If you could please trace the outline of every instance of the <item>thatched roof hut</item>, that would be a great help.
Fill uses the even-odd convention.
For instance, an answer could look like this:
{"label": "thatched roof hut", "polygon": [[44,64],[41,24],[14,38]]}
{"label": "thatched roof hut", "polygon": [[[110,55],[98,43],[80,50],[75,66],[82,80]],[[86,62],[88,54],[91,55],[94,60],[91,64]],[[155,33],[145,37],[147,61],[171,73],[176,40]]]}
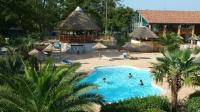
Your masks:
{"label": "thatched roof hut", "polygon": [[146,40],[159,38],[157,35],[148,28],[146,27],[140,27],[136,29],[131,33],[129,34],[129,38],[130,37],[134,39],[138,39],[141,40],[146,39]]}
{"label": "thatched roof hut", "polygon": [[98,25],[97,27],[97,24],[87,15],[86,15],[80,7],[78,7],[74,10],[76,11],[74,11],[62,22],[59,27],[59,30],[72,31],[99,31],[100,29]]}

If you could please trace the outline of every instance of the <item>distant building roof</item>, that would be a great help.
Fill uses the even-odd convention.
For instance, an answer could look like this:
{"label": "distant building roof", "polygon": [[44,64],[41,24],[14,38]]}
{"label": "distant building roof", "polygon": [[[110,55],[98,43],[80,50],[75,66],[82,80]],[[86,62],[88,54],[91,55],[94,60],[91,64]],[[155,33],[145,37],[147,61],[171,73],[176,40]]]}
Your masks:
{"label": "distant building roof", "polygon": [[176,23],[181,24],[200,24],[200,11],[178,11],[156,10],[138,10],[137,12],[143,17],[145,18],[143,19],[146,19],[148,23],[161,23],[176,24]]}

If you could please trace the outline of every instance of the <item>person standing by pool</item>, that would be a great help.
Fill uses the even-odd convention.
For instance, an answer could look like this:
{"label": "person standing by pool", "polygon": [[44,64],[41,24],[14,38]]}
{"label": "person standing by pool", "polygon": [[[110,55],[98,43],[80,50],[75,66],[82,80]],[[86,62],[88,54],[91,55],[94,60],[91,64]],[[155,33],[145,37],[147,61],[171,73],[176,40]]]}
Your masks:
{"label": "person standing by pool", "polygon": [[140,85],[143,86],[144,85],[143,80],[140,80]]}

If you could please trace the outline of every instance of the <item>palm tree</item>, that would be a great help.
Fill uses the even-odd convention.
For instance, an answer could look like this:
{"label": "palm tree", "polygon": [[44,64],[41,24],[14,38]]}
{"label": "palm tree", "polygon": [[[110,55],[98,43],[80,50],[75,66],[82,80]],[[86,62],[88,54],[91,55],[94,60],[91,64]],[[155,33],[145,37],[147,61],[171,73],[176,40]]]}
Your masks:
{"label": "palm tree", "polygon": [[157,58],[158,63],[153,63],[154,68],[153,73],[154,76],[156,81],[159,82],[163,82],[163,79],[166,78],[169,84],[171,91],[171,95],[172,95],[171,99],[172,103],[172,112],[177,112],[177,104],[178,92],[180,89],[184,84],[189,85],[194,84],[195,80],[194,80],[197,74],[197,70],[198,72],[200,69],[199,65],[196,64],[193,57],[191,57],[191,52],[188,50],[181,50],[177,49],[172,51],[167,51],[163,52],[163,56],[165,56],[161,58]]}
{"label": "palm tree", "polygon": [[92,84],[85,84],[79,83],[79,80],[85,75],[81,74],[75,74],[75,72],[80,65],[81,64],[75,64],[68,66],[64,66],[56,67],[51,63],[46,63],[41,70],[37,72],[33,69],[28,66],[25,67],[25,76],[23,77],[17,76],[13,78],[9,78],[3,77],[0,78],[8,82],[4,85],[0,86],[0,110],[4,110],[8,111],[13,110],[17,112],[74,112],[94,112],[93,104],[101,104],[103,100],[101,96],[97,94],[90,92],[88,92],[95,88],[96,90],[97,86]]}
{"label": "palm tree", "polygon": [[0,74],[2,74],[8,76],[13,76],[19,74],[23,74],[23,65],[20,55],[16,54],[17,55],[8,55],[1,57],[0,58]]}
{"label": "palm tree", "polygon": [[28,34],[18,40],[19,41],[21,42],[19,43],[15,43],[18,44],[14,47],[18,47],[17,48],[19,52],[23,57],[24,59],[25,57],[25,59],[29,57],[28,52],[33,48],[33,44],[39,39],[40,35],[36,33],[31,33],[29,34]]}
{"label": "palm tree", "polygon": [[164,50],[171,50],[179,48],[179,46],[182,42],[181,37],[174,33],[170,33],[165,36],[160,36],[162,37],[158,38],[158,42],[164,47]]}

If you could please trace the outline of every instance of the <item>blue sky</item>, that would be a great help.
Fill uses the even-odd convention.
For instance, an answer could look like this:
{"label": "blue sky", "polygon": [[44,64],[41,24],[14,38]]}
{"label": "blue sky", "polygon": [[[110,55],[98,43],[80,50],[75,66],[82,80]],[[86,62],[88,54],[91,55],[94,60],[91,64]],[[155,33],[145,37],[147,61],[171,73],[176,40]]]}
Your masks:
{"label": "blue sky", "polygon": [[196,10],[200,11],[200,0],[121,0],[123,5],[128,6],[132,8],[137,10],[138,9],[160,10]]}

